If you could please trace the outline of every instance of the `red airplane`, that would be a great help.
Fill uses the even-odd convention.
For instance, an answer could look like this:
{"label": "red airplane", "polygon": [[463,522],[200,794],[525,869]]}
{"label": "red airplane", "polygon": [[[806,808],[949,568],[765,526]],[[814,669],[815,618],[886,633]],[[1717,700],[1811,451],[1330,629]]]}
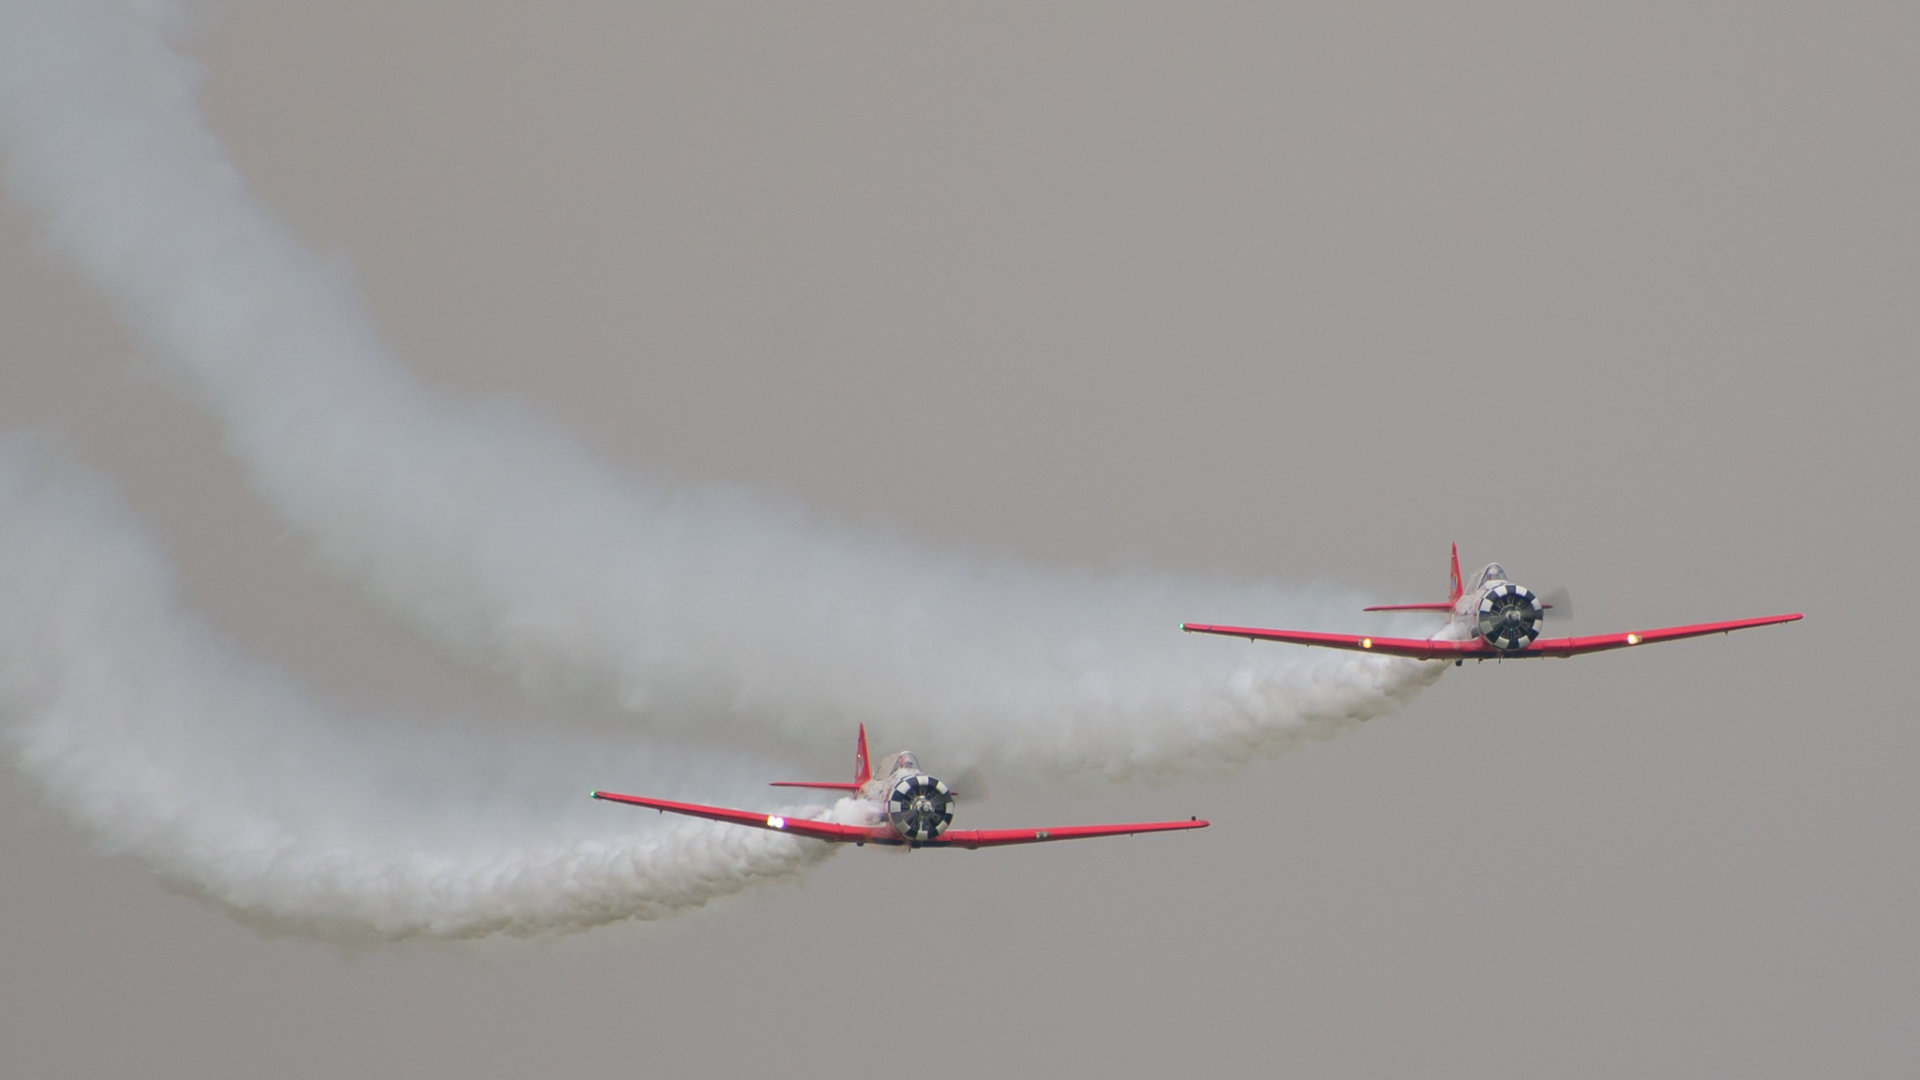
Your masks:
{"label": "red airplane", "polygon": [[1499,563],[1490,563],[1476,575],[1471,591],[1463,587],[1455,544],[1452,555],[1450,596],[1447,602],[1380,605],[1364,608],[1368,611],[1429,611],[1450,613],[1447,624],[1430,639],[1409,639],[1186,623],[1183,631],[1372,652],[1424,660],[1453,660],[1457,666],[1467,659],[1519,659],[1537,657],[1564,657],[1799,620],[1800,613],[1591,636],[1539,639],[1544,613],[1554,605],[1542,603],[1531,591],[1509,580]]}
{"label": "red airplane", "polygon": [[1054,828],[949,831],[956,794],[944,783],[921,771],[912,752],[896,753],[886,773],[876,778],[870,770],[865,732],[861,724],[856,749],[856,766],[854,782],[775,782],[770,786],[818,789],[852,793],[865,823],[843,824],[655,799],[595,790],[594,798],[835,842],[900,846],[978,848],[1208,827],[1209,822],[1195,818],[1183,821],[1081,826]]}

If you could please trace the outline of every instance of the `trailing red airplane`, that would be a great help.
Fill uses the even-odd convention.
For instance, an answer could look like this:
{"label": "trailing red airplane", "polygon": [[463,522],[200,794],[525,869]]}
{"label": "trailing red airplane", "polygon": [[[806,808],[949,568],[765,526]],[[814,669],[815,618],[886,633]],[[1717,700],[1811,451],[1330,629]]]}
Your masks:
{"label": "trailing red airplane", "polygon": [[896,753],[885,773],[877,777],[870,770],[865,732],[861,724],[857,744],[854,782],[775,782],[770,786],[818,789],[850,793],[867,821],[859,824],[843,824],[699,805],[600,791],[590,793],[594,798],[835,842],[900,846],[977,848],[1207,827],[1209,822],[1195,818],[1183,821],[1079,826],[1055,828],[949,831],[956,794],[944,783],[921,771],[912,752]]}
{"label": "trailing red airplane", "polygon": [[1184,631],[1370,652],[1426,660],[1505,659],[1564,657],[1799,620],[1800,613],[1591,636],[1542,639],[1538,636],[1549,604],[1544,604],[1529,590],[1509,580],[1499,563],[1490,563],[1477,574],[1471,589],[1464,588],[1455,544],[1452,555],[1450,596],[1447,602],[1380,605],[1364,608],[1368,611],[1428,611],[1449,613],[1448,623],[1430,639],[1408,639],[1187,623],[1181,627]]}

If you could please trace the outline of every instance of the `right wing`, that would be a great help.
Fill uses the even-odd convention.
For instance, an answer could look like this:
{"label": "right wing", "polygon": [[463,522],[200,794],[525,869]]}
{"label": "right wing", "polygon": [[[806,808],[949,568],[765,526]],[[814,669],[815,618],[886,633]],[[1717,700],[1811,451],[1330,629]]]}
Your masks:
{"label": "right wing", "polygon": [[602,791],[592,791],[593,798],[774,831],[780,831],[831,842],[882,842],[897,838],[891,829],[824,822],[642,797]]}
{"label": "right wing", "polygon": [[1503,655],[1478,639],[1470,641],[1423,639],[1408,639],[1188,623],[1181,626],[1187,632],[1209,634],[1378,653],[1424,660],[1444,660],[1480,657],[1491,658]]}

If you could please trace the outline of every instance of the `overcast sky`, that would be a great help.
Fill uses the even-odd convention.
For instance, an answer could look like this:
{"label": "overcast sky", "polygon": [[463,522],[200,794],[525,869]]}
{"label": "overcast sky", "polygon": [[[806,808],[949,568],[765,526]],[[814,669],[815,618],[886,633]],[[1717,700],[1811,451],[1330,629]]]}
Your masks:
{"label": "overcast sky", "polygon": [[[1199,5],[497,5],[344,3],[217,7],[192,48],[207,66],[203,105],[256,193],[354,276],[405,361],[435,385],[528,402],[624,469],[760,489],[927,543],[1067,568],[1151,568],[1350,589],[1383,603],[1442,598],[1448,542],[1537,588],[1570,587],[1581,633],[1804,610],[1805,623],[1567,662],[1468,666],[1394,713],[1330,741],[1176,785],[1012,779],[967,825],[1209,816],[1205,832],[985,853],[843,853],[799,879],[723,899],[692,915],[553,939],[346,950],[263,935],[92,845],[20,773],[0,773],[0,1073],[27,1075],[843,1074],[868,1059],[930,1076],[1051,1074],[1892,1076],[1920,1066],[1920,812],[1910,779],[1920,748],[1906,616],[1920,599],[1913,466],[1920,458],[1920,17],[1901,5],[1509,7]],[[124,489],[178,566],[186,602],[225,634],[349,707],[507,723],[530,707],[506,680],[449,662],[331,578],[252,493],[212,421],[131,364],[137,346],[102,299],[41,250],[30,214],[0,202],[0,424],[53,424]],[[783,765],[838,779],[852,734]],[[1170,650],[1181,620],[1260,624],[1261,610],[1166,610]]]}

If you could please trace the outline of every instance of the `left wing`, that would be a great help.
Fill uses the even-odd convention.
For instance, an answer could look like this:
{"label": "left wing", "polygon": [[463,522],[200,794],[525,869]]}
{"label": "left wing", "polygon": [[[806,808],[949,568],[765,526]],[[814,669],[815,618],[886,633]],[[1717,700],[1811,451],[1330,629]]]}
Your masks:
{"label": "left wing", "polygon": [[950,830],[919,846],[945,846],[972,849],[987,847],[1133,834],[1205,828],[1209,826],[1209,821],[1194,818],[1183,821],[1082,826],[1041,829]]}
{"label": "left wing", "polygon": [[1537,640],[1522,653],[1509,655],[1537,655],[1561,657],[1662,642],[1800,620],[1803,616],[1800,612],[1739,620],[1661,628],[1649,630],[1601,635]]}
{"label": "left wing", "polygon": [[1747,619],[1671,627],[1603,635],[1536,640],[1526,648],[1511,652],[1498,651],[1481,639],[1461,640],[1408,639],[1199,624],[1183,624],[1184,631],[1377,653],[1423,660],[1478,659],[1520,659],[1536,657],[1563,657],[1801,620],[1800,612]]}
{"label": "left wing", "polygon": [[595,790],[590,794],[593,798],[774,831],[780,831],[832,842],[885,842],[898,839],[892,830],[883,826],[873,827],[824,822],[642,797]]}

